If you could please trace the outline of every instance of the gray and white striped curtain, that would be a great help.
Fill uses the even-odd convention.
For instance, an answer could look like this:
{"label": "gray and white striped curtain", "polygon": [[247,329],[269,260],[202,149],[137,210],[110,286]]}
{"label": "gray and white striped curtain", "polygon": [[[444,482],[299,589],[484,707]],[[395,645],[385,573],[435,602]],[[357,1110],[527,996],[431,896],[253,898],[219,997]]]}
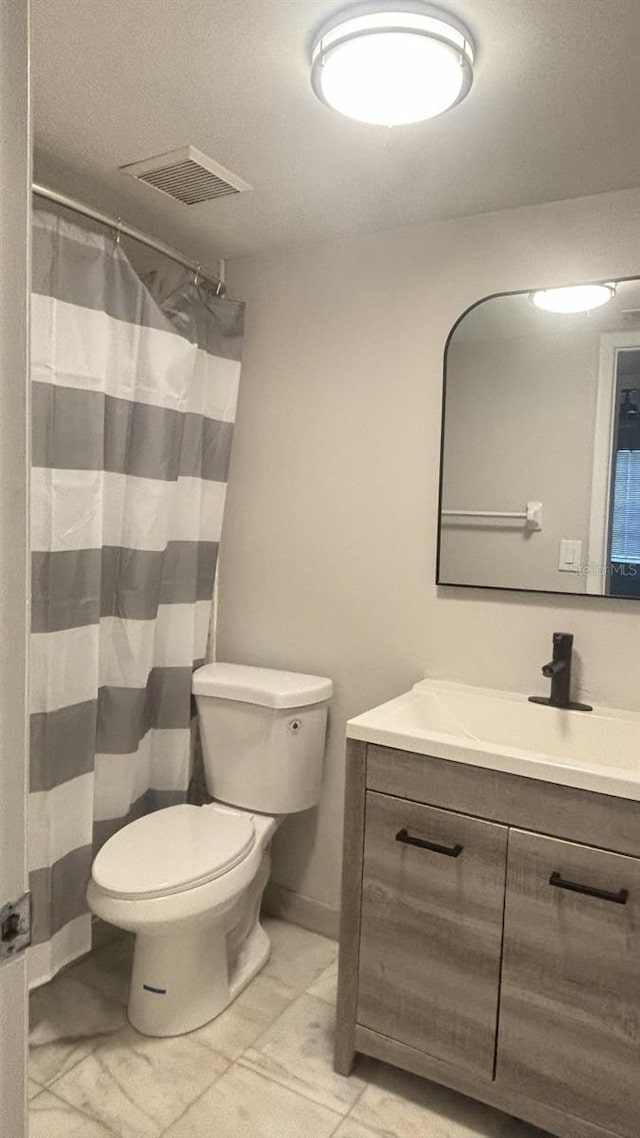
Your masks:
{"label": "gray and white striped curtain", "polygon": [[34,942],[30,952],[30,983],[38,985],[91,946],[85,891],[95,850],[128,820],[185,799],[191,772],[191,673],[205,655],[240,372],[243,305],[212,296],[187,274],[167,298],[139,279],[121,247],[108,235],[90,232],[45,211],[35,213],[32,327],[32,559],[30,881],[34,910]]}

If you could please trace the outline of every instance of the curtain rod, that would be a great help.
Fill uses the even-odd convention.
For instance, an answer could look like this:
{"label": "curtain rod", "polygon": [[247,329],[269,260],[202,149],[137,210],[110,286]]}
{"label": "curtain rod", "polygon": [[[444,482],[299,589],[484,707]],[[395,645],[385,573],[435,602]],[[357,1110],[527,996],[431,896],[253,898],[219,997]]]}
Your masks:
{"label": "curtain rod", "polygon": [[196,279],[204,279],[213,285],[217,296],[223,295],[225,290],[224,283],[221,278],[203,269],[199,263],[182,255],[170,247],[135,228],[122,223],[120,219],[103,213],[75,199],[33,182],[32,189],[33,194],[63,206],[87,217],[157,251],[194,272]]}

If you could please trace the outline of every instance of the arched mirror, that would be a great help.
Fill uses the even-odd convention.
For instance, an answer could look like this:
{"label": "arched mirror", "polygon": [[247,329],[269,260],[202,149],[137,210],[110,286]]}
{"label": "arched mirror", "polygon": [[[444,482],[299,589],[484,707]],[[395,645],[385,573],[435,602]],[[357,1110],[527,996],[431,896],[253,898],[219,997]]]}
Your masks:
{"label": "arched mirror", "polygon": [[496,295],[478,302],[459,319],[447,342],[445,363],[437,583],[442,584],[640,598],[640,277],[557,289]]}

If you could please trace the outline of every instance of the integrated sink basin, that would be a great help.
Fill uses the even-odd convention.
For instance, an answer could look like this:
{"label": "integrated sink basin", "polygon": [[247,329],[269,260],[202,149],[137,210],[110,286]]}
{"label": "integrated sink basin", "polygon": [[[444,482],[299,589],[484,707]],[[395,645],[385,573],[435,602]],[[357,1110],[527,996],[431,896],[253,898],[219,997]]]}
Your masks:
{"label": "integrated sink basin", "polygon": [[416,684],[410,691],[347,722],[347,737],[467,764],[625,798],[640,800],[640,713],[595,706],[590,714],[529,703],[525,695],[425,679]]}

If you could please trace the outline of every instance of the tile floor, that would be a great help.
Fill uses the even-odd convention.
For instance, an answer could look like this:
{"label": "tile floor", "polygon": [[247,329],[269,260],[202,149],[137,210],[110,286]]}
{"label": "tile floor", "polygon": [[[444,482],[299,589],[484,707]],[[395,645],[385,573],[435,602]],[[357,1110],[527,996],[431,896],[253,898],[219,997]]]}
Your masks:
{"label": "tile floor", "polygon": [[30,1138],[331,1138],[548,1138],[541,1131],[429,1083],[369,1059],[359,1058],[354,1075],[347,1079],[332,1072],[332,1051],[337,949],[335,942],[269,917],[264,922],[272,941],[272,955],[266,967],[231,1007],[209,1025],[187,1036],[161,1040],[142,1037],[127,1024],[125,1012],[131,940],[120,938],[76,964],[31,996]]}

